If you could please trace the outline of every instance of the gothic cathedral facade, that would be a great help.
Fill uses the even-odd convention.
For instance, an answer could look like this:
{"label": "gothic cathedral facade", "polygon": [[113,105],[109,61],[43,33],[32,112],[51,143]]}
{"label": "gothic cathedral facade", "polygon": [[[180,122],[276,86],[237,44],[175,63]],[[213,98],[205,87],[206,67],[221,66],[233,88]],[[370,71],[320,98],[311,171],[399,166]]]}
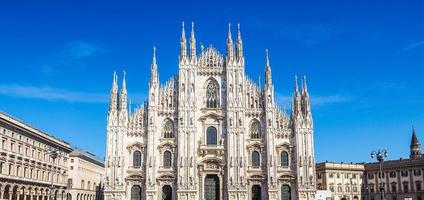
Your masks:
{"label": "gothic cathedral facade", "polygon": [[315,165],[313,136],[314,132],[310,101],[306,81],[302,81],[299,90],[296,78],[290,115],[276,105],[270,62],[266,50],[265,63],[265,82],[263,86],[252,81],[246,74],[242,40],[239,25],[235,43],[233,43],[230,25],[226,44],[227,48],[225,57],[211,46],[205,49],[202,47],[199,55],[196,50],[196,41],[192,23],[190,39],[187,43],[183,24],[181,37],[178,74],[164,84],[160,84],[154,48],[151,67],[148,99],[133,111],[128,109],[125,75],[119,92],[117,75],[114,73],[107,123],[106,173],[105,182],[105,199],[110,200],[138,200],[142,199],[155,200],[244,200],[249,199],[294,200],[298,199],[313,200],[315,196]]}

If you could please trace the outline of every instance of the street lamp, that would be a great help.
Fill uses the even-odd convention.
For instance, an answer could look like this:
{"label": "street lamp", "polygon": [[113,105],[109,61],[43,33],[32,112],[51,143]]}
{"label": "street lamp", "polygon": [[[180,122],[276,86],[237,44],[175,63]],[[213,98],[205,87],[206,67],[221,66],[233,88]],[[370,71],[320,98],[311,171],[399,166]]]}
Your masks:
{"label": "street lamp", "polygon": [[388,151],[384,150],[379,150],[376,152],[377,151],[372,151],[370,156],[371,156],[372,159],[376,158],[376,159],[379,163],[379,187],[380,192],[381,200],[384,200],[384,189],[383,182],[382,163],[384,162],[384,158],[388,157]]}
{"label": "street lamp", "polygon": [[52,166],[50,171],[51,175],[51,179],[50,194],[50,200],[54,200],[54,194],[53,190],[55,189],[54,185],[53,172],[53,166],[55,163],[55,159],[60,158],[58,157],[66,155],[63,153],[65,152],[59,151],[61,150],[54,148],[50,147],[46,149],[46,153],[53,159]]}

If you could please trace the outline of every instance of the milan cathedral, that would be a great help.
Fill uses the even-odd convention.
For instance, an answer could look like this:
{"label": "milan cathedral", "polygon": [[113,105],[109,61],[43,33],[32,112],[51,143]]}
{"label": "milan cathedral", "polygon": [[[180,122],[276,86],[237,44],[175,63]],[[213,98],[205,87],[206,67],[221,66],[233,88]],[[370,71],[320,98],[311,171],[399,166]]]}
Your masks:
{"label": "milan cathedral", "polygon": [[160,83],[156,58],[156,51],[154,47],[151,67],[148,98],[145,103],[130,111],[128,107],[126,82],[124,74],[120,91],[118,87],[118,76],[114,73],[107,122],[107,134],[105,196],[107,200],[175,199],[182,200],[233,200],[260,199],[283,200],[300,199],[311,200],[315,198],[315,165],[313,136],[314,132],[310,101],[306,80],[302,79],[299,90],[297,78],[295,82],[290,114],[276,105],[270,62],[267,50],[265,57],[265,84],[255,83],[245,74],[245,61],[242,38],[239,24],[237,28],[237,39],[233,42],[230,24],[226,44],[226,55],[224,56],[211,46],[198,52],[193,23],[191,29],[189,41],[187,41],[183,23],[180,44],[179,66],[177,75],[163,84]]}

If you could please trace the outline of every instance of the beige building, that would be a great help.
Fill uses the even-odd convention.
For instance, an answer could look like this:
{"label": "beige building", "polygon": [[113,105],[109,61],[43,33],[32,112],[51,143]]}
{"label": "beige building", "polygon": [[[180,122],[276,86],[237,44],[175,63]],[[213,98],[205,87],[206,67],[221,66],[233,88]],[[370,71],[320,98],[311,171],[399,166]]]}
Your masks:
{"label": "beige building", "polygon": [[339,200],[343,198],[348,199],[352,199],[357,200],[361,199],[361,189],[363,180],[364,168],[364,164],[332,163],[334,162],[325,162],[323,163],[319,163],[316,165],[317,181],[317,190],[327,190],[331,192],[332,199]]}
{"label": "beige building", "polygon": [[363,195],[365,200],[374,200],[381,199],[380,187],[380,183],[382,183],[384,190],[384,197],[388,200],[402,200],[406,199],[421,200],[424,198],[423,182],[424,182],[424,159],[421,153],[421,147],[414,129],[410,147],[410,158],[404,159],[384,161],[382,165],[382,174],[380,179],[379,172],[380,168],[379,163],[369,163],[365,164],[365,169],[364,182],[364,190]]}
{"label": "beige building", "polygon": [[104,176],[105,169],[104,168],[104,160],[97,158],[94,154],[78,149],[73,150],[69,156],[70,160],[69,165],[69,176],[68,180],[69,194],[69,199],[76,200],[99,200],[103,199],[102,194],[102,180]]}
{"label": "beige building", "polygon": [[[52,181],[55,189],[53,191],[58,199],[66,198],[66,182],[68,175],[67,163],[68,161],[68,155],[72,150],[68,143],[51,136],[20,121],[4,113],[0,112],[0,199],[10,199],[38,200],[47,199],[50,194]],[[65,154],[53,160],[46,151],[51,148],[57,149]]]}

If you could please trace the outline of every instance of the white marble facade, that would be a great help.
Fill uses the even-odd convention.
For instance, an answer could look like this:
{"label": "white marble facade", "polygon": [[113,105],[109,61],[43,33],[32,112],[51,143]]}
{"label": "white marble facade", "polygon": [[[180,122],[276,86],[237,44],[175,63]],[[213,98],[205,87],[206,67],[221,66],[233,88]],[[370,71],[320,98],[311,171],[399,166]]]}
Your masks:
{"label": "white marble facade", "polygon": [[160,84],[155,49],[151,66],[148,100],[131,112],[128,108],[125,75],[119,92],[117,75],[114,74],[108,114],[105,195],[105,199],[139,199],[218,200],[229,199],[233,200],[258,199],[314,199],[315,191],[315,167],[312,117],[306,80],[302,80],[300,90],[296,80],[290,115],[276,105],[270,63],[267,50],[264,63],[265,85],[255,83],[245,74],[245,62],[240,27],[237,28],[237,39],[233,42],[229,25],[226,56],[224,56],[211,46],[205,49],[201,46],[200,55],[196,50],[196,42],[193,23],[189,40],[187,42],[183,23],[181,38],[178,73],[164,84]]}

